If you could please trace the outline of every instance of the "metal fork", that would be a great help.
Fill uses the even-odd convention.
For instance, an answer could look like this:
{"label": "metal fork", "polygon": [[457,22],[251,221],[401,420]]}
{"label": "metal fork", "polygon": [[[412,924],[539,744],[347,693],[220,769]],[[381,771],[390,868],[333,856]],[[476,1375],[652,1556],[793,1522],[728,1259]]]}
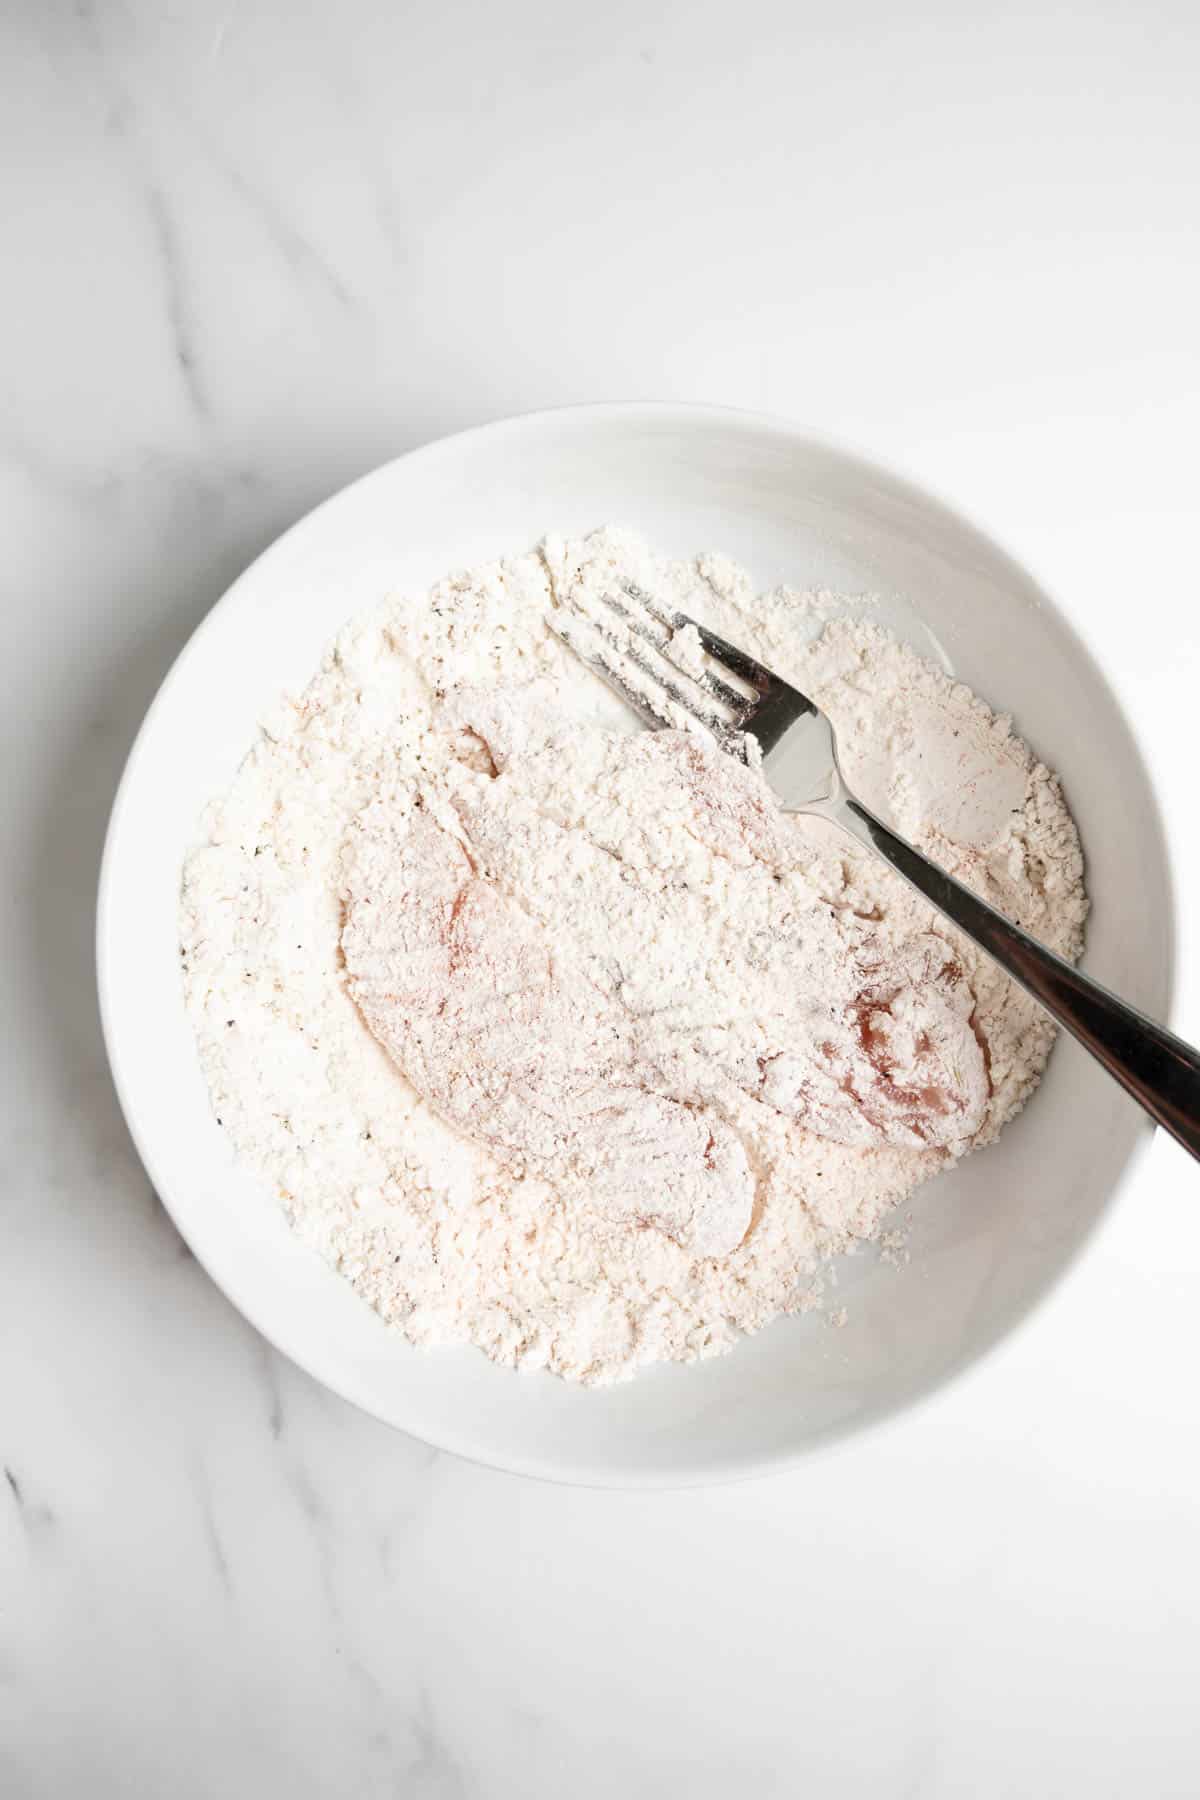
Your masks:
{"label": "metal fork", "polygon": [[842,774],[833,725],[814,702],[752,657],[691,618],[664,607],[642,587],[622,581],[619,594],[604,593],[602,616],[565,604],[551,613],[550,626],[577,656],[619,693],[650,726],[708,731],[729,754],[762,769],[784,811],[812,814],[829,820],[885,859],[903,878],[985,951],[1091,1053],[1164,1129],[1200,1160],[1200,1053],[1045,948],[896,834],[850,791]]}

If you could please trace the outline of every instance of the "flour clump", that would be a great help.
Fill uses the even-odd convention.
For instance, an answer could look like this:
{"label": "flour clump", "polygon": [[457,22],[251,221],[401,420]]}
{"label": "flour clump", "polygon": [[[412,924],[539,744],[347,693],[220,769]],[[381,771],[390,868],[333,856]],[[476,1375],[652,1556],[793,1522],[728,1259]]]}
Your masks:
{"label": "flour clump", "polygon": [[815,1305],[829,1258],[886,1230],[896,1204],[928,1177],[994,1137],[1035,1086],[1053,1038],[1042,1012],[881,864],[821,823],[780,814],[762,777],[693,733],[642,730],[546,629],[553,602],[630,579],[744,645],[819,700],[837,724],[851,781],[935,859],[1068,958],[1079,955],[1086,907],[1079,842],[1055,779],[982,701],[852,607],[784,588],[756,597],[742,571],[720,556],[666,562],[633,535],[609,529],[448,578],[421,601],[393,601],[343,631],[307,690],[272,715],[184,870],[182,931],[186,992],[215,1109],[239,1151],[270,1183],[298,1231],[413,1343],[474,1343],[498,1361],[597,1383],[621,1378],[654,1361],[713,1355],[780,1314]]}

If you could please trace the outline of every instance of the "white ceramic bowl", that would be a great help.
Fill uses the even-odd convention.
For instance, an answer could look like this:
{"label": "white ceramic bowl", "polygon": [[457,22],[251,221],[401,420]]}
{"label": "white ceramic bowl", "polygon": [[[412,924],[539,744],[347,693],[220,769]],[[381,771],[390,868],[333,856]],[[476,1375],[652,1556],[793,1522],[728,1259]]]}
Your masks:
{"label": "white ceramic bowl", "polygon": [[1014,1327],[1074,1258],[1103,1211],[1146,1130],[1140,1114],[1071,1042],[1057,1046],[1040,1092],[998,1144],[919,1192],[908,1266],[888,1269],[866,1254],[842,1268],[848,1325],[832,1332],[815,1319],[782,1320],[729,1355],[700,1365],[653,1370],[625,1387],[591,1393],[545,1375],[515,1376],[470,1350],[419,1352],[389,1333],[347,1285],[294,1239],[269,1192],[238,1167],[210,1111],[180,993],[175,915],[181,863],[204,803],[228,783],[263,710],[281,688],[303,685],[342,619],[396,588],[418,593],[450,568],[531,545],[548,527],[577,533],[604,522],[630,523],[670,553],[719,546],[747,564],[760,586],[782,580],[877,592],[923,650],[938,645],[960,677],[1004,711],[1063,779],[1084,840],[1093,905],[1086,967],[1155,1017],[1167,1014],[1172,954],[1172,901],[1164,841],[1148,777],[1119,706],[1085,649],[1028,575],[973,527],[901,479],[776,421],[712,409],[634,405],[572,409],[493,424],[432,445],[383,467],[324,504],[285,535],[243,575],[195,633],[160,690],[133,750],[113,812],[102,875],[98,927],[99,985],[109,1054],[126,1118],[158,1192],[196,1255],[231,1299],[275,1345],[344,1397],[428,1442],[499,1467],[596,1485],[669,1485],[764,1472],[904,1408],[967,1366]]}

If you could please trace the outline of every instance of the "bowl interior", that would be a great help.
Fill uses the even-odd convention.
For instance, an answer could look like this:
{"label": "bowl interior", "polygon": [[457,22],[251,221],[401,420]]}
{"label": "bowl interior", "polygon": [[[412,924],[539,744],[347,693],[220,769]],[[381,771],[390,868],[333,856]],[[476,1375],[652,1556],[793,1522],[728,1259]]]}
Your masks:
{"label": "bowl interior", "polygon": [[576,532],[610,521],[634,525],[667,552],[719,546],[748,565],[759,586],[783,580],[882,594],[890,622],[1004,711],[1063,780],[1084,841],[1093,906],[1086,967],[1151,1014],[1164,1015],[1170,986],[1172,897],[1154,796],[1124,717],[1096,666],[1031,578],[967,523],[897,478],[775,422],[698,408],[580,408],[507,422],[446,440],[376,471],[302,520],[241,578],[184,649],[145,722],[114,809],[100,897],[99,972],[106,1033],[122,1106],[157,1189],[199,1259],[249,1319],[280,1348],[345,1397],[430,1442],[489,1463],[563,1479],[619,1484],[719,1479],[764,1469],[903,1407],[969,1363],[1005,1334],[1069,1263],[1102,1211],[1145,1128],[1140,1114],[1071,1042],[1058,1044],[1039,1094],[997,1144],[917,1194],[908,1265],[892,1269],[865,1252],[840,1270],[848,1324],[833,1332],[815,1318],[779,1322],[723,1359],[649,1372],[623,1388],[589,1393],[545,1376],[514,1376],[469,1350],[420,1353],[387,1332],[347,1286],[294,1239],[270,1194],[237,1167],[209,1109],[178,982],[176,908],[180,866],[204,803],[228,783],[264,709],[282,688],[303,686],[340,622],[395,588],[417,594],[449,568],[530,545],[548,528]]}

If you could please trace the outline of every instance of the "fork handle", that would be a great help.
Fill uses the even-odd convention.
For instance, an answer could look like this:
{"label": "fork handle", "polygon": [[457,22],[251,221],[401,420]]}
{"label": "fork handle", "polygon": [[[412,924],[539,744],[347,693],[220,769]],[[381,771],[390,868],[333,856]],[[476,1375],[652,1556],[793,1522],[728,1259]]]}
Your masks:
{"label": "fork handle", "polygon": [[863,805],[844,791],[821,811],[879,854],[911,885],[984,950],[1086,1048],[1167,1132],[1200,1161],[1200,1053],[1049,951],[889,829]]}

